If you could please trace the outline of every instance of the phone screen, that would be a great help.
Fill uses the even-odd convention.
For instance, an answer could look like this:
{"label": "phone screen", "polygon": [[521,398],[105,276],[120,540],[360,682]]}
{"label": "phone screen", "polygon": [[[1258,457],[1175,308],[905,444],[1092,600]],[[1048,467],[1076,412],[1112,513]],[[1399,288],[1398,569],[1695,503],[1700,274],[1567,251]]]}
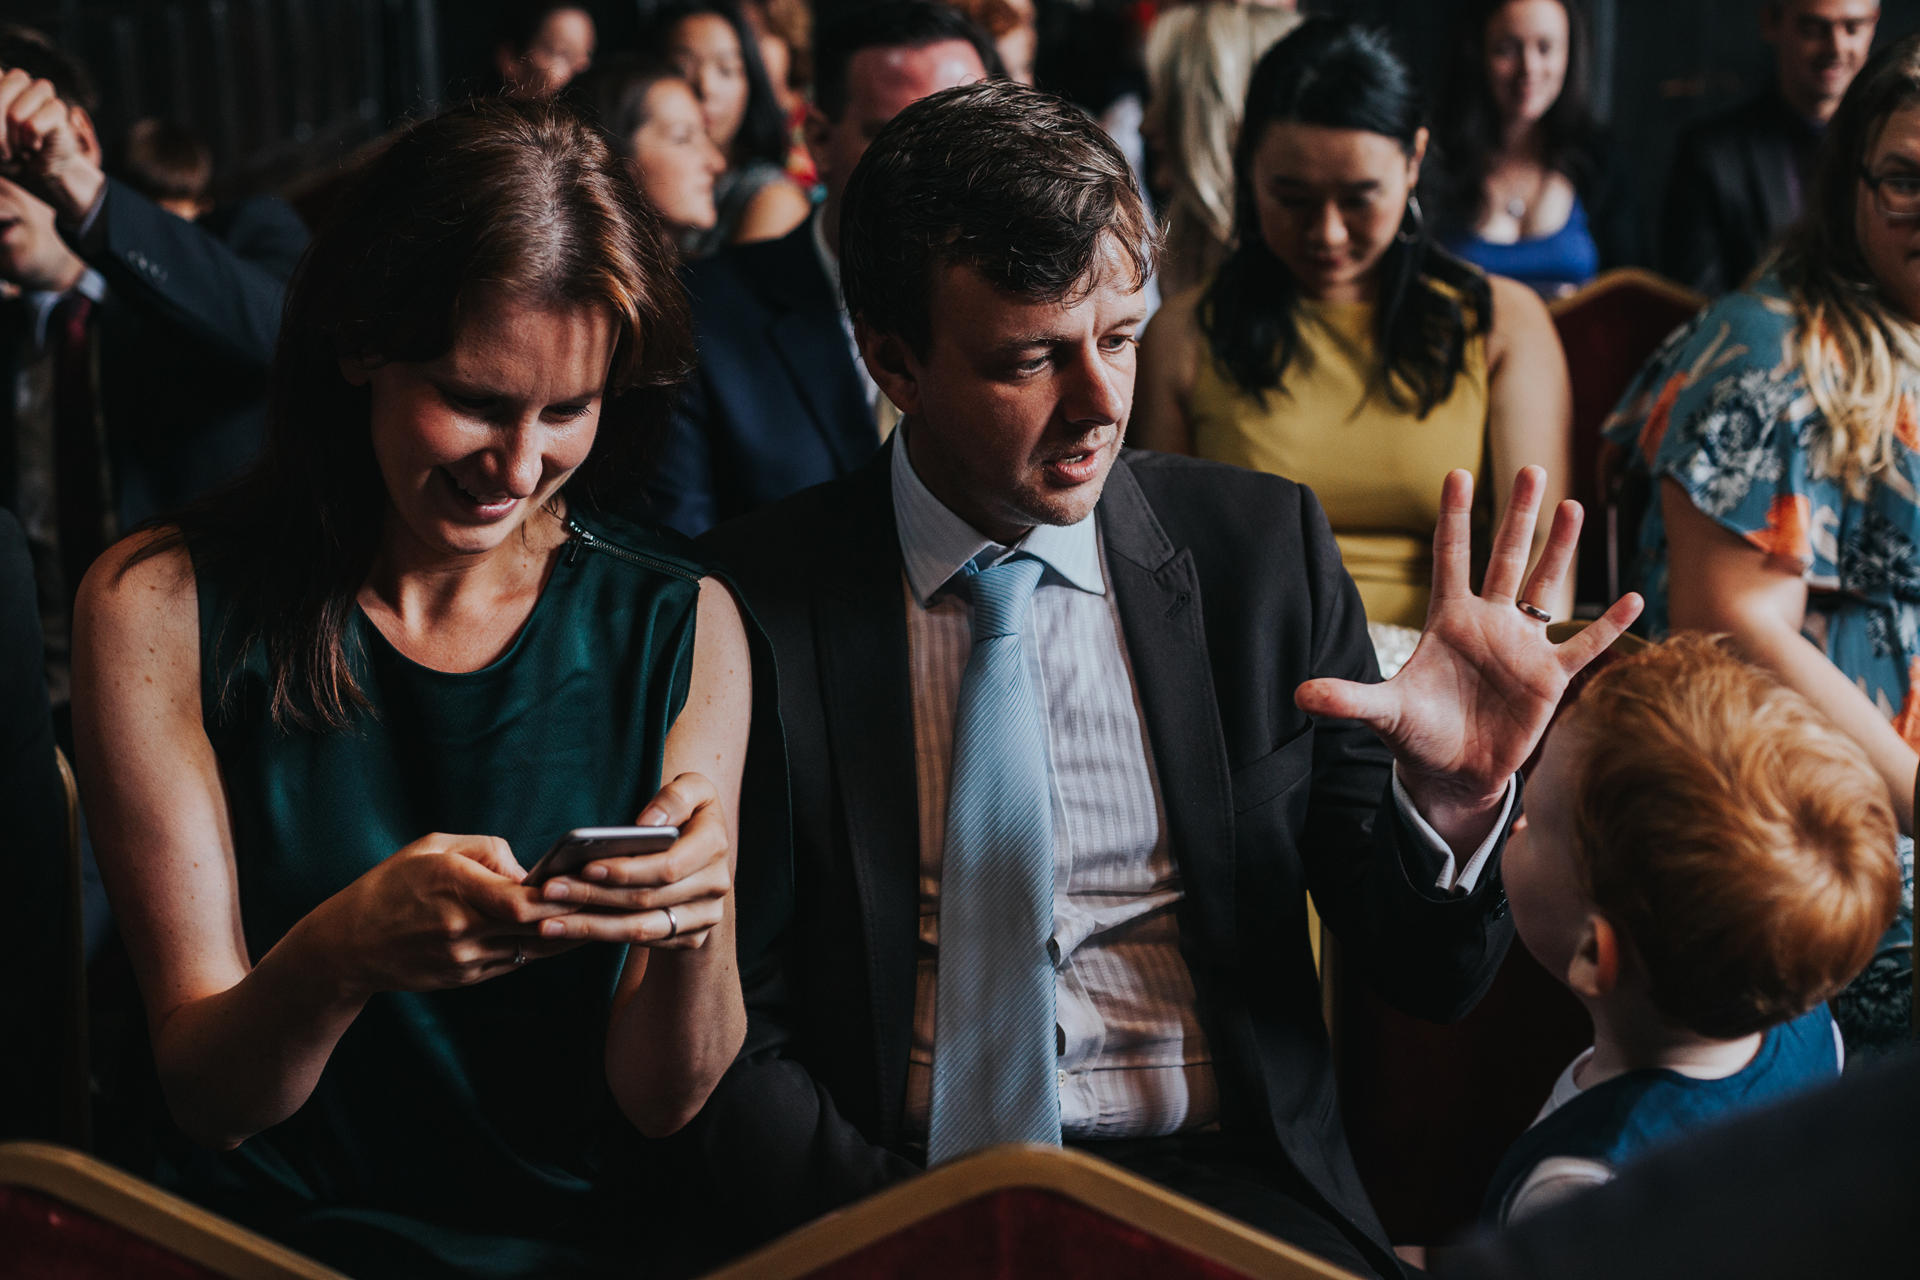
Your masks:
{"label": "phone screen", "polygon": [[677,827],[602,827],[575,829],[560,837],[529,873],[524,883],[532,887],[556,876],[572,874],[590,862],[606,858],[635,856],[665,851],[680,837]]}

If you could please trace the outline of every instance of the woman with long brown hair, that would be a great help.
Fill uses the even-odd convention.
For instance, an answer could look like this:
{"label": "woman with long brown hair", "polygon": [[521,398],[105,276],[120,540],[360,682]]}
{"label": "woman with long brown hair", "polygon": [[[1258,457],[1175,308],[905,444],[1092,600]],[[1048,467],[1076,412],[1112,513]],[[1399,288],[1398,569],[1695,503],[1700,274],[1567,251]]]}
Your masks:
{"label": "woman with long brown hair", "polygon": [[[659,224],[604,138],[563,107],[495,99],[415,124],[373,163],[339,221],[316,240],[293,285],[274,374],[269,448],[240,485],[121,543],[87,578],[79,601],[75,721],[84,794],[103,873],[144,995],[170,1125],[161,1134],[165,1176],[186,1193],[356,1275],[573,1275],[636,1228],[646,1197],[619,1193],[622,1146],[675,1130],[698,1110],[745,1034],[734,954],[730,850],[752,699],[747,639],[730,593],[653,533],[597,509],[626,491],[689,353],[685,308]],[[681,829],[669,852],[604,860],[535,888],[524,871],[562,832],[638,822]]]}
{"label": "woman with long brown hair", "polygon": [[[1811,699],[1866,750],[1888,787],[1902,830],[1911,833],[1920,732],[1920,363],[1920,36],[1908,36],[1876,54],[1853,81],[1832,120],[1806,217],[1748,287],[1724,297],[1669,339],[1630,389],[1606,430],[1653,479],[1654,498],[1642,527],[1640,577],[1648,628],[1726,633],[1744,656]],[[1832,1005],[1850,1050],[1889,1048],[1911,1036],[1912,847],[1902,840],[1904,907],[1874,962]]]}

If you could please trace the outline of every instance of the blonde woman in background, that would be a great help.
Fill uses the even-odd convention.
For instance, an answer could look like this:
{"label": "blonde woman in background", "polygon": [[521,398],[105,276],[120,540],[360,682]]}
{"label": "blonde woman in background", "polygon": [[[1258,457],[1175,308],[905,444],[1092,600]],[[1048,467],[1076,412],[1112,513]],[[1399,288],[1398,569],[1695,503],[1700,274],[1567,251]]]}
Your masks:
{"label": "blonde woman in background", "polygon": [[1205,281],[1226,260],[1233,238],[1233,153],[1251,72],[1263,54],[1302,20],[1289,9],[1209,1],[1164,11],[1148,34],[1146,57],[1151,98],[1142,128],[1149,152],[1148,177],[1166,215],[1166,251],[1161,261],[1159,287],[1165,298]]}
{"label": "blonde woman in background", "polygon": [[[1748,288],[1724,297],[1666,343],[1632,387],[1605,431],[1651,473],[1657,492],[1641,530],[1640,584],[1651,631],[1694,630],[1728,634],[1742,655],[1808,697],[1865,749],[1886,783],[1903,830],[1911,833],[1920,730],[1920,361],[1920,36],[1908,36],[1874,56],[1852,83],[1834,116],[1804,219]],[[1905,886],[1901,913],[1866,972],[1831,1003],[1851,1055],[1893,1047],[1910,1037],[1913,861],[1907,845],[1900,853]]]}

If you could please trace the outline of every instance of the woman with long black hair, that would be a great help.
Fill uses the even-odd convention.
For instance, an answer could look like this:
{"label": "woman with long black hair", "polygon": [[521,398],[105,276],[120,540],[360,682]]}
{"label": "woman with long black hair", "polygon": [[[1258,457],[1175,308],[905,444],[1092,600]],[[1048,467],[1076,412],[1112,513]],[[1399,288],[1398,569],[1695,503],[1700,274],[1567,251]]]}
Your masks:
{"label": "woman with long black hair", "polygon": [[[1279,42],[1255,68],[1234,159],[1236,250],[1209,282],[1172,299],[1156,314],[1144,338],[1130,442],[1142,447],[1195,455],[1285,475],[1312,488],[1325,509],[1372,622],[1415,628],[1425,625],[1431,576],[1431,536],[1443,476],[1455,467],[1493,476],[1497,503],[1504,510],[1514,476],[1528,464],[1547,468],[1549,508],[1564,495],[1571,406],[1564,357],[1544,307],[1532,291],[1503,278],[1490,278],[1433,244],[1417,190],[1429,139],[1412,75],[1381,34],[1332,19],[1313,19]],[[1535,602],[1564,617],[1570,606],[1570,585],[1557,600]]]}
{"label": "woman with long black hair", "polygon": [[674,0],[656,14],[643,47],[670,60],[693,89],[705,118],[709,137],[729,163],[714,185],[717,219],[712,227],[680,237],[683,254],[690,259],[706,256],[729,244],[777,239],[797,227],[811,211],[810,198],[785,174],[791,139],[787,122],[761,59],[757,37],[734,0]]}
{"label": "woman with long black hair", "polygon": [[1627,176],[1619,170],[1588,103],[1588,35],[1584,10],[1577,0],[1471,0],[1456,19],[1453,53],[1436,111],[1438,238],[1456,253],[1489,272],[1521,280],[1548,298],[1570,292],[1603,270],[1640,259],[1639,213]]}
{"label": "woman with long black hair", "polygon": [[[569,1276],[669,1231],[633,1184],[640,1136],[672,1133],[696,1113],[740,1046],[746,1025],[734,955],[731,856],[752,690],[745,625],[729,591],[663,538],[600,509],[628,494],[691,351],[686,306],[660,226],[607,141],[566,107],[494,98],[411,125],[369,167],[340,217],[316,239],[293,283],[273,374],[267,452],[238,486],[132,535],[100,559],[83,584],[77,611],[75,726],[82,789],[103,875],[143,993],[166,1116],[156,1118],[164,1182],[355,1276]],[[605,859],[535,887],[524,881],[536,858],[569,829],[632,824],[680,828],[667,852]]]}

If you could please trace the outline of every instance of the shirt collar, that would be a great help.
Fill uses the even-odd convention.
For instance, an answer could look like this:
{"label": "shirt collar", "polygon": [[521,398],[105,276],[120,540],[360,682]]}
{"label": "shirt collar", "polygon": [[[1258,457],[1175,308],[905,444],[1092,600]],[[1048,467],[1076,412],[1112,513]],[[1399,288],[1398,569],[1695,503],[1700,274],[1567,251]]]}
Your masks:
{"label": "shirt collar", "polygon": [[1036,526],[1015,546],[1007,547],[988,539],[943,504],[918,477],[908,455],[905,421],[895,430],[891,466],[891,487],[899,541],[909,585],[918,604],[924,609],[953,576],[974,560],[989,566],[1018,551],[1042,561],[1052,575],[1077,589],[1096,595],[1106,594],[1093,513],[1071,526]]}
{"label": "shirt collar", "polygon": [[824,229],[824,216],[825,204],[821,203],[810,217],[811,241],[822,269],[830,284],[837,304],[844,310],[845,304],[841,294],[841,276],[837,255],[827,241]]}

